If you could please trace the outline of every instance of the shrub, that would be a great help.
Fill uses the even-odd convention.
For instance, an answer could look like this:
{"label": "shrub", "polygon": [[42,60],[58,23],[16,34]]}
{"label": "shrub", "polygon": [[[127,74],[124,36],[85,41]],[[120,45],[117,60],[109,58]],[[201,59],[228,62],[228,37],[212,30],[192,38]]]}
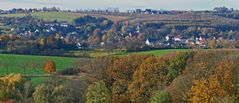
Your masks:
{"label": "shrub", "polygon": [[86,97],[86,103],[111,103],[111,95],[110,91],[106,86],[104,82],[105,81],[100,81],[96,82],[90,85],[87,90]]}
{"label": "shrub", "polygon": [[172,97],[167,90],[163,90],[158,92],[150,99],[150,103],[172,103]]}
{"label": "shrub", "polygon": [[10,74],[4,77],[0,78],[0,102],[6,102],[10,101],[21,102],[28,102],[27,100],[29,97],[30,92],[28,91],[31,91],[30,85],[27,86],[26,83],[27,83],[22,77],[20,74]]}

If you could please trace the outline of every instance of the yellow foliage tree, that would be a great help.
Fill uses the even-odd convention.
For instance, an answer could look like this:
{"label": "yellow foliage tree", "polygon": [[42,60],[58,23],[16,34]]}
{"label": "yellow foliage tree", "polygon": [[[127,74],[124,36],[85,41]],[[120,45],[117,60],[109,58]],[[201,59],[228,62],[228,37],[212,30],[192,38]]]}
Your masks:
{"label": "yellow foliage tree", "polygon": [[197,80],[194,81],[194,85],[191,89],[192,95],[191,101],[194,103],[214,103],[219,102],[224,99],[227,98],[238,98],[238,94],[236,84],[236,79],[238,75],[238,68],[236,64],[239,61],[237,60],[225,60],[225,61],[218,63],[217,67],[214,72],[214,74],[205,79]]}
{"label": "yellow foliage tree", "polygon": [[19,74],[10,74],[4,77],[0,78],[1,81],[8,86],[13,86],[17,83],[22,79],[22,76]]}
{"label": "yellow foliage tree", "polygon": [[19,100],[21,96],[21,91],[20,87],[21,89],[23,82],[22,76],[19,74],[10,74],[4,77],[0,78],[0,103],[11,100],[16,101],[14,100]]}
{"label": "yellow foliage tree", "polygon": [[49,61],[45,64],[44,68],[45,72],[50,73],[55,72],[56,71],[56,67],[54,61],[50,60],[47,60]]}
{"label": "yellow foliage tree", "polygon": [[191,88],[193,97],[191,99],[192,102],[195,103],[216,103],[218,97],[225,97],[227,94],[219,80],[215,77],[214,76],[207,79],[197,80],[195,80],[194,83],[196,85]]}

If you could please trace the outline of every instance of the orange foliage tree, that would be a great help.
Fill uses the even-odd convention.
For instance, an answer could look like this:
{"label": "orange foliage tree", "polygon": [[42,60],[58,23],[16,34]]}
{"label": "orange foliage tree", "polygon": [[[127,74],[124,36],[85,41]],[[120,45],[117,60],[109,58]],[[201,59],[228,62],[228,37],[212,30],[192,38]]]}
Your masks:
{"label": "orange foliage tree", "polygon": [[112,100],[119,103],[124,103],[129,102],[129,99],[126,92],[127,92],[128,86],[132,79],[133,75],[133,74],[138,67],[142,64],[145,59],[149,57],[150,56],[132,55],[131,56],[127,56],[116,59],[113,61],[112,65],[109,65],[108,69],[108,73],[107,73],[113,80],[114,81],[112,85]]}
{"label": "orange foliage tree", "polygon": [[56,67],[54,61],[50,60],[47,60],[49,61],[45,64],[44,68],[45,72],[50,73],[55,72],[56,71]]}
{"label": "orange foliage tree", "polygon": [[167,69],[167,60],[164,60],[160,58],[154,57],[150,57],[145,60],[134,73],[133,75],[133,79],[128,88],[129,98],[130,96],[131,101],[136,102],[147,102],[152,95],[152,93],[154,90],[158,90],[163,88],[165,80],[166,80],[168,70]]}

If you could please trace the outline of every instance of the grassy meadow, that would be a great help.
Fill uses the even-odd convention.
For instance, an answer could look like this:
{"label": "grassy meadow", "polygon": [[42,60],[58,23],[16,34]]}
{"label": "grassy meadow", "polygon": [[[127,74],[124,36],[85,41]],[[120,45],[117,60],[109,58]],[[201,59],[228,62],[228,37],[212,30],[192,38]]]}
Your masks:
{"label": "grassy meadow", "polygon": [[[31,14],[34,18],[47,20],[51,21],[55,20],[62,21],[67,21],[71,23],[72,21],[73,23],[73,20],[79,17],[81,17],[81,15],[74,15],[73,13],[61,12],[37,12],[35,13],[31,13]],[[30,14],[22,13],[18,13],[16,14],[6,14],[0,15],[0,17],[24,17]]]}
{"label": "grassy meadow", "polygon": [[[117,16],[113,15],[99,14],[85,13],[81,13],[59,12],[34,12],[36,13],[31,13],[31,14],[34,18],[47,20],[51,21],[55,20],[62,21],[67,21],[69,23],[73,23],[73,21],[77,18],[82,17],[88,15],[94,16],[97,17],[104,17],[114,21],[118,21],[127,19],[130,17],[126,16]],[[0,14],[0,17],[24,17],[30,14],[24,13],[18,13],[16,14]]]}
{"label": "grassy meadow", "polygon": [[[74,66],[79,60],[83,60],[85,58],[76,58],[64,57],[44,56],[21,55],[9,54],[0,54],[0,76],[3,75],[5,75],[11,73],[17,73],[29,75],[34,75],[45,74],[44,69],[43,69],[45,64],[48,60],[52,60],[55,62],[57,71],[60,71],[67,68],[74,67]],[[94,57],[105,56],[109,55],[112,56],[125,56],[133,54],[142,55],[149,55],[162,56],[172,52],[182,51],[186,51],[188,49],[164,49],[162,50],[143,51],[137,52],[117,52],[108,54],[100,50],[90,51],[75,51],[73,52],[77,55],[82,55],[85,53],[91,57],[94,58]],[[31,80],[32,81],[34,85],[36,85],[40,83],[44,80],[48,78],[46,77],[32,77]]]}
{"label": "grassy meadow", "polygon": [[[74,66],[78,60],[80,60],[83,58],[77,58],[63,57],[45,56],[40,56],[24,55],[6,54],[0,54],[0,75],[4,75],[10,73],[32,74],[44,74],[44,72],[43,68],[45,64],[48,60],[52,60],[54,61],[56,65],[57,71],[60,71],[66,68],[69,68]],[[96,57],[109,55],[118,56],[125,56],[133,54],[144,55],[149,55],[162,56],[172,52],[181,51],[185,51],[188,49],[164,49],[162,50],[143,51],[137,52],[123,52],[107,54],[107,53],[101,51],[82,51],[84,52],[89,52],[90,57]],[[74,52],[78,53],[83,52],[81,51]]]}
{"label": "grassy meadow", "polygon": [[44,72],[43,68],[45,63],[49,60],[53,60],[55,62],[57,70],[58,71],[63,70],[61,69],[72,67],[73,65],[78,59],[74,58],[60,57],[42,56],[37,56],[23,55],[5,54],[0,54],[0,65],[1,63],[0,70],[0,75],[2,75],[8,73],[13,73],[30,74],[43,74]]}
{"label": "grassy meadow", "polygon": [[[66,68],[68,68],[73,67],[76,62],[85,58],[76,58],[64,57],[44,56],[39,56],[25,55],[5,54],[0,54],[0,75],[2,75],[10,73],[32,74],[44,74],[44,72],[43,68],[45,64],[48,60],[52,60],[54,61],[56,65],[57,71],[60,71]],[[162,56],[172,52],[182,51],[186,51],[188,49],[164,49],[160,50],[145,51],[135,52],[121,52],[111,53],[109,54],[102,51],[74,51],[76,54],[84,52],[89,54],[86,54],[91,56],[89,57],[95,58],[93,57],[106,56],[108,55],[113,56],[125,56],[134,54],[143,55],[149,55]]]}
{"label": "grassy meadow", "polygon": [[[41,56],[20,55],[9,54],[0,54],[0,75],[5,75],[11,73],[18,73],[32,75],[45,74],[44,69],[44,65],[48,60],[52,60],[55,62],[57,71],[60,71],[66,68],[69,68],[73,66],[79,59],[75,58],[59,57]],[[44,80],[44,79],[48,79],[45,77],[33,77],[35,78],[31,78],[31,80],[33,83],[34,84],[38,84]]]}
{"label": "grassy meadow", "polygon": [[159,50],[155,50],[147,51],[131,52],[122,52],[115,55],[121,56],[132,55],[132,54],[135,55],[133,54],[140,55],[148,55],[161,56],[174,52],[186,51],[189,49],[163,49]]}

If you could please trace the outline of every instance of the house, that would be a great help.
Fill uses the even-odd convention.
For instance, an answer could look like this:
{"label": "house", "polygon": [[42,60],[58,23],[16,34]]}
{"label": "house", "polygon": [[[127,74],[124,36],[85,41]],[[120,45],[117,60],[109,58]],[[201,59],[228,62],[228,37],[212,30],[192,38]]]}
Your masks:
{"label": "house", "polygon": [[207,45],[207,43],[206,39],[201,39],[203,40],[200,40],[199,46],[204,47],[208,46]]}
{"label": "house", "polygon": [[192,46],[196,45],[196,40],[192,39],[188,39],[187,38],[186,43],[188,46]]}
{"label": "house", "polygon": [[152,47],[156,47],[160,45],[159,39],[148,38],[145,42],[145,44]]}
{"label": "house", "polygon": [[177,36],[178,37],[175,37],[173,38],[174,42],[181,42],[181,38]]}
{"label": "house", "polygon": [[151,45],[151,43],[148,38],[145,43],[147,45]]}
{"label": "house", "polygon": [[166,41],[166,42],[173,43],[174,41],[174,40],[173,36],[168,35],[165,37]]}
{"label": "house", "polygon": [[78,42],[76,45],[78,49],[82,49],[82,47],[81,43]]}
{"label": "house", "polygon": [[167,42],[168,41],[170,40],[170,36],[167,35],[165,38]]}
{"label": "house", "polygon": [[68,25],[67,21],[61,21],[60,24],[61,27],[68,27]]}

